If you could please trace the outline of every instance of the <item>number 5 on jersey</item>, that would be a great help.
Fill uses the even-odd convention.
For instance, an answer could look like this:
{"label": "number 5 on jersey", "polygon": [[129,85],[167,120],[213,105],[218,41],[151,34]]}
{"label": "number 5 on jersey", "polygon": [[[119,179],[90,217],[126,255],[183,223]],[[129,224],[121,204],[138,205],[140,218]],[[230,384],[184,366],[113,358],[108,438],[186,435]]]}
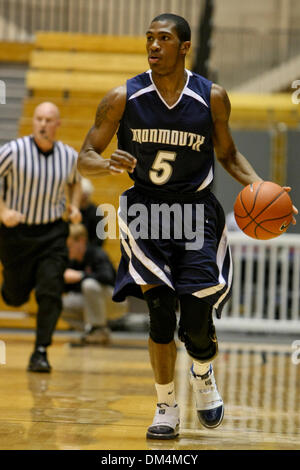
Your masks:
{"label": "number 5 on jersey", "polygon": [[158,151],[154,161],[152,167],[149,171],[149,176],[151,181],[155,184],[159,185],[164,184],[169,180],[171,176],[173,171],[173,166],[168,162],[175,161],[176,157],[176,153],[174,152],[162,151]]}

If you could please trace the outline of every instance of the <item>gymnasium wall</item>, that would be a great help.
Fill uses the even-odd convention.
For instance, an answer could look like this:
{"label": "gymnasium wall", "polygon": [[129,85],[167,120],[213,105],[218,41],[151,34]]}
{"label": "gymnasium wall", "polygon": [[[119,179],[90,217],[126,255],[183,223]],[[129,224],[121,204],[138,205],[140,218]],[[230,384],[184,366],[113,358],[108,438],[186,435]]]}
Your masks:
{"label": "gymnasium wall", "polygon": [[185,17],[190,23],[193,30],[198,26],[200,13],[204,2],[199,0],[69,0],[0,0],[0,40],[19,41],[33,41],[35,32],[40,30],[49,31],[76,32],[80,33],[118,35],[144,35],[145,31],[153,17],[163,12],[176,13]]}
{"label": "gymnasium wall", "polygon": [[[255,0],[249,2],[236,0],[212,0],[214,10],[210,65],[212,79],[218,82],[227,88],[233,88],[275,66],[300,54],[300,34],[298,26],[300,22],[300,2],[296,0]],[[58,0],[0,0],[0,41],[33,42],[36,31],[55,31],[97,34],[143,36],[152,18],[158,14],[166,11],[182,15],[189,21],[192,31],[193,47],[196,48],[199,33],[200,19],[206,0]]]}
{"label": "gymnasium wall", "polygon": [[[95,34],[142,35],[150,20],[156,15],[162,12],[170,12],[179,14],[187,18],[190,22],[193,30],[198,27],[200,15],[205,4],[205,0],[50,0],[0,0],[0,40],[15,41],[23,41],[32,40],[36,30],[53,31],[65,31]],[[237,0],[211,0],[214,7],[214,27],[222,29],[252,29],[263,32],[274,30],[298,29],[300,20],[300,6],[298,0],[254,0],[248,2]]]}
{"label": "gymnasium wall", "polygon": [[258,77],[266,71],[300,55],[300,33],[299,29],[300,19],[300,2],[296,0],[255,0],[242,2],[238,0],[214,0],[214,11],[212,44],[213,44],[210,62],[211,73],[215,80],[227,88],[234,88],[253,78]]}

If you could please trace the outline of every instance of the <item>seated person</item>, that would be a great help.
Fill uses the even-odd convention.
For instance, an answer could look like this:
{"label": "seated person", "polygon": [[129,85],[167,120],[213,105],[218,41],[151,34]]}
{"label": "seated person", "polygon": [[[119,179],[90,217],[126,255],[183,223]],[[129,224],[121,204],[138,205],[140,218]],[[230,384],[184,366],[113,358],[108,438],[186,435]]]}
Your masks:
{"label": "seated person", "polygon": [[69,236],[67,242],[69,257],[69,261],[68,266],[64,273],[65,293],[63,296],[63,307],[62,318],[74,328],[83,331],[81,338],[81,344],[107,344],[110,339],[110,331],[107,325],[107,303],[112,303],[112,294],[115,281],[116,272],[108,256],[103,249],[88,242],[88,233],[86,227],[82,224],[71,224]]}

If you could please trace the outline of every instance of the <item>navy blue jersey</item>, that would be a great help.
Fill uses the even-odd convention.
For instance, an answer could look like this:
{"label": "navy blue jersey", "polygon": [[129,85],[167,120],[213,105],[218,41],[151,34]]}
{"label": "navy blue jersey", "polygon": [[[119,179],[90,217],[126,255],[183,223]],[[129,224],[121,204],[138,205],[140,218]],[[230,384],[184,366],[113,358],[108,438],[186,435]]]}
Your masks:
{"label": "navy blue jersey", "polygon": [[165,191],[176,193],[191,193],[203,190],[211,185],[214,173],[214,155],[212,139],[212,133],[213,125],[210,107],[210,95],[212,83],[203,77],[186,70],[188,77],[184,88],[177,102],[171,106],[166,103],[153,82],[151,70],[127,80],[127,100],[125,110],[118,131],[118,147],[130,153],[137,159],[137,165],[134,172],[130,176],[136,183],[152,190],[156,188]]}

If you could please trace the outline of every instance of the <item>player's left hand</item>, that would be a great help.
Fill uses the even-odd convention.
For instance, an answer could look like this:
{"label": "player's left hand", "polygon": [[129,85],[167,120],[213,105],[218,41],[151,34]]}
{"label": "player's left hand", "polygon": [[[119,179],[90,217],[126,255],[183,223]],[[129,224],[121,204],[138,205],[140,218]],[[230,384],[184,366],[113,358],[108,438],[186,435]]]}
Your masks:
{"label": "player's left hand", "polygon": [[[293,206],[293,212],[296,216],[298,214],[298,210],[293,204],[292,208]],[[283,188],[286,192],[290,192],[291,191],[291,187],[283,187]],[[293,217],[292,222],[293,226],[294,225],[296,224],[296,220],[295,217]]]}
{"label": "player's left hand", "polygon": [[81,222],[82,220],[82,215],[80,211],[75,205],[69,204],[68,209],[68,213],[70,222],[74,224],[77,224]]}
{"label": "player's left hand", "polygon": [[133,173],[134,170],[136,165],[137,161],[134,156],[127,152],[119,149],[116,149],[112,154],[109,161],[109,166],[108,168],[111,174],[118,174],[123,173],[124,170],[130,172],[128,173]]}

